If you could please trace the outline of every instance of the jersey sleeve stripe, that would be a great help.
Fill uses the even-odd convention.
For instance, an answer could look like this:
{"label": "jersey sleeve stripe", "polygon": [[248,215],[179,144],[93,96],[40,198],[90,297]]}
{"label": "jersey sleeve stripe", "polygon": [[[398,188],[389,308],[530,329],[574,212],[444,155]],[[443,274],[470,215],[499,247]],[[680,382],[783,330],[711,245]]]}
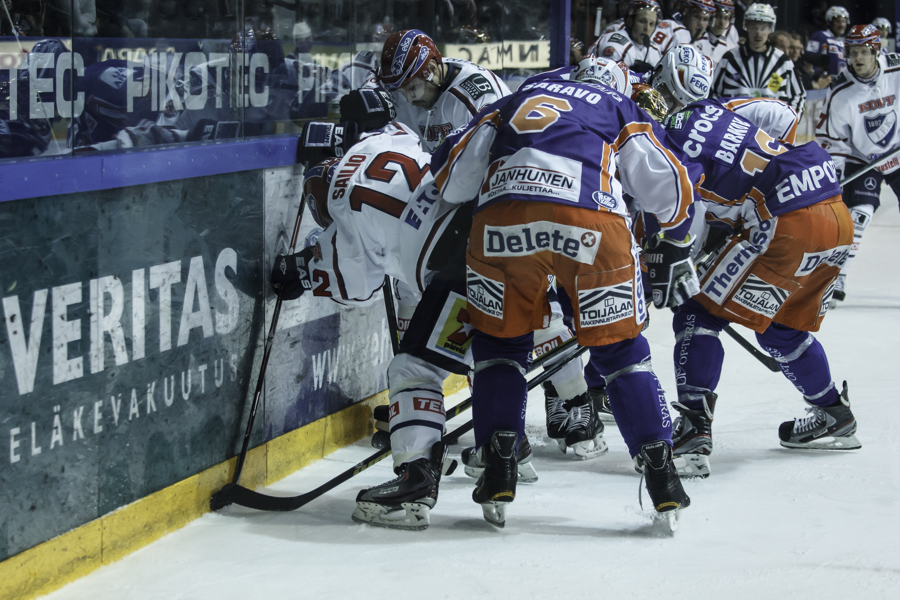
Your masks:
{"label": "jersey sleeve stripe", "polygon": [[446,184],[453,167],[456,162],[465,149],[475,131],[487,122],[491,122],[495,125],[499,125],[499,111],[495,110],[482,118],[474,127],[470,127],[469,131],[458,141],[454,147],[450,149],[446,163],[434,175],[437,188],[439,192],[443,193]]}
{"label": "jersey sleeve stripe", "polygon": [[449,92],[454,96],[465,106],[472,116],[476,116],[477,112],[474,106],[468,98],[461,92],[455,88],[450,88]]}

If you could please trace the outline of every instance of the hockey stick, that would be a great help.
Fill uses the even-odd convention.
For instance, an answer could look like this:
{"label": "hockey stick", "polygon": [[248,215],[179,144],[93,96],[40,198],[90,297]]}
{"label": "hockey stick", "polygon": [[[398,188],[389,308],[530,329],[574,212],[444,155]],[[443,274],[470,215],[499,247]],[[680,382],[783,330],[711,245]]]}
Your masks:
{"label": "hockey stick", "polygon": [[[294,496],[282,497],[272,496],[251,490],[234,483],[228,484],[212,496],[210,503],[211,510],[216,511],[232,503],[262,511],[291,511],[302,507],[372,466],[390,454],[390,448],[383,448],[310,492]],[[526,388],[530,391],[554,375],[573,359],[581,355],[588,347],[575,346],[574,350],[563,356],[560,361],[547,368],[536,377],[528,381]],[[532,366],[532,370],[546,363],[550,358],[559,356],[566,348],[575,345],[574,338],[559,347],[556,351],[546,354],[535,361]],[[443,437],[442,441],[448,444],[455,442],[462,435],[472,429],[474,423],[470,421]],[[448,419],[456,416],[471,406],[472,401],[471,397],[446,413]]]}
{"label": "hockey stick", "polygon": [[399,352],[398,323],[394,303],[393,290],[390,276],[386,274],[383,289],[383,293],[388,323],[388,327],[391,338],[391,344],[395,357]]}
{"label": "hockey stick", "polygon": [[[237,461],[232,483],[225,486],[216,494],[220,494],[230,485],[237,485],[248,453],[251,435],[256,414],[259,406],[264,385],[264,379],[270,355],[283,301],[281,295],[278,295],[274,308],[271,325],[264,346],[264,351],[259,374],[240,454]],[[306,203],[305,197],[301,197],[300,204],[290,243],[288,254],[292,254],[298,237]]]}
{"label": "hockey stick", "polygon": [[879,157],[876,161],[874,161],[859,171],[843,179],[839,184],[842,187],[867,173],[877,166],[887,161],[900,155],[900,147],[886,156]]}
{"label": "hockey stick", "polygon": [[781,370],[777,361],[757,348],[750,342],[733,329],[730,324],[723,329],[727,334],[772,372],[780,372]]}

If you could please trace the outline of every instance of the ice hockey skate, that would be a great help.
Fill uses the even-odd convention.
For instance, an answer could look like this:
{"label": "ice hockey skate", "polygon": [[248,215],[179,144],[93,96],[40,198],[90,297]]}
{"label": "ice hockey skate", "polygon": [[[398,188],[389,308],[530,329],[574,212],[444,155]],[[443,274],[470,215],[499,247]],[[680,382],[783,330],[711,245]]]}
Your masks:
{"label": "ice hockey skate", "polygon": [[542,384],[544,391],[546,416],[547,436],[554,440],[564,440],[569,422],[569,413],[565,406],[565,401],[559,398],[556,389],[549,381]]}
{"label": "ice hockey skate", "polygon": [[812,405],[808,408],[806,416],[782,423],[779,429],[780,444],[785,448],[826,450],[851,450],[860,448],[861,444],[855,436],[857,425],[855,418],[850,409],[847,384],[845,380],[839,401],[831,405],[823,407]]}
{"label": "ice hockey skate", "polygon": [[495,431],[486,449],[485,456],[485,468],[478,480],[472,496],[473,501],[481,505],[485,520],[492,525],[501,528],[505,526],[507,505],[515,499],[515,495],[518,471],[516,461],[516,451],[517,433],[512,431]]}
{"label": "ice hockey skate", "polygon": [[593,401],[589,393],[586,392],[566,403],[569,417],[565,438],[561,440],[557,440],[564,454],[570,447],[577,456],[585,460],[598,457],[608,452],[608,446],[603,437],[605,427],[599,417]]}
{"label": "ice hockey skate", "polygon": [[615,420],[609,402],[609,397],[604,388],[589,388],[588,392],[592,399],[594,406],[601,421],[610,424],[615,424]]}
{"label": "ice hockey skate", "polygon": [[[519,444],[516,456],[518,468],[518,482],[530,484],[534,483],[538,480],[538,476],[532,462],[532,448],[526,436]],[[474,447],[464,448],[461,454],[461,458],[464,465],[464,471],[468,476],[478,479],[484,470],[485,466],[483,455],[483,449],[476,450]]]}
{"label": "ice hockey skate", "polygon": [[430,457],[424,457],[401,465],[395,469],[397,477],[385,483],[359,492],[356,500],[357,505],[352,515],[353,521],[381,527],[415,531],[427,529],[430,523],[430,511],[436,504],[442,465],[447,451],[443,443],[437,442],[432,448]]}
{"label": "ice hockey skate", "polygon": [[666,441],[658,441],[644,444],[638,456],[634,458],[636,467],[640,468],[645,480],[647,492],[659,517],[667,526],[672,533],[677,529],[681,511],[690,505],[690,499],[684,490],[672,460],[671,448]]}
{"label": "ice hockey skate", "polygon": [[673,402],[672,406],[682,414],[673,422],[673,461],[680,477],[690,477],[705,478],[710,475],[709,456],[713,449],[711,430],[717,394],[709,393],[703,399],[703,408],[695,410],[690,409],[679,402]]}

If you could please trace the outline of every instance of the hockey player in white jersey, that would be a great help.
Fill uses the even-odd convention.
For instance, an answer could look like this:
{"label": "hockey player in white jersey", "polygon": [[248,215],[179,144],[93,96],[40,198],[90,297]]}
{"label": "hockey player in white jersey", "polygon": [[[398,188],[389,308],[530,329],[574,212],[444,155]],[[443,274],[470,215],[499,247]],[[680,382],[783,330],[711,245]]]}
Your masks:
{"label": "hockey player in white jersey", "polygon": [[[422,149],[418,135],[403,124],[388,124],[384,129],[362,135],[360,141],[345,151],[342,159],[327,159],[306,171],[302,190],[315,221],[324,229],[314,245],[296,254],[277,257],[271,280],[283,299],[295,299],[304,293],[350,306],[366,306],[380,301],[386,273],[397,280],[400,314],[408,314],[411,322],[401,341],[400,349],[388,367],[391,447],[397,478],[359,493],[353,520],[397,529],[422,530],[430,524],[430,509],[435,506],[446,449],[441,440],[445,419],[442,382],[451,372],[466,374],[471,363],[467,357],[471,334],[466,310],[464,256],[472,205],[446,204],[437,193],[429,165],[430,155]],[[536,479],[530,464],[530,449],[523,449],[521,468]],[[304,132],[304,145],[311,140],[313,127],[331,125],[312,123]]]}
{"label": "hockey player in white jersey", "polygon": [[806,92],[796,76],[793,63],[785,53],[767,43],[769,34],[773,31],[776,21],[775,13],[770,5],[755,3],[748,8],[744,17],[744,26],[748,33],[747,43],[726,53],[716,67],[715,80],[711,96],[716,97],[754,97],[777,98],[785,101],[801,115],[805,102]]}
{"label": "hockey player in white jersey", "polygon": [[707,29],[716,10],[713,0],[685,0],[682,4],[682,10],[681,23],[687,31],[689,36],[688,40],[673,38],[673,44],[691,44],[708,57],[712,58],[717,43],[709,35]]}
{"label": "hockey player in white jersey", "polygon": [[663,32],[657,32],[661,9],[656,0],[632,0],[627,6],[623,29],[602,36],[589,50],[589,54],[625,63],[631,70],[641,73],[650,71],[656,66],[664,53],[663,47],[652,40],[660,33],[659,39],[664,42],[667,38]]}
{"label": "hockey player in white jersey", "polygon": [[882,158],[900,148],[900,133],[897,128],[900,111],[900,55],[890,54],[880,60],[881,40],[878,30],[872,25],[855,25],[844,40],[849,64],[831,85],[816,129],[816,141],[831,154],[841,180],[875,162],[874,168],[843,188],[843,197],[853,217],[855,233],[849,256],[837,280],[833,300],[843,300],[846,294],[845,285],[849,265],[857,253],[863,235],[880,203],[881,182],[886,180],[896,193],[900,193],[900,157]]}
{"label": "hockey player in white jersey", "polygon": [[716,11],[710,22],[708,32],[710,41],[714,44],[713,52],[710,56],[715,67],[726,52],[738,47],[739,37],[736,27],[734,26],[735,8],[732,0],[714,0]]}

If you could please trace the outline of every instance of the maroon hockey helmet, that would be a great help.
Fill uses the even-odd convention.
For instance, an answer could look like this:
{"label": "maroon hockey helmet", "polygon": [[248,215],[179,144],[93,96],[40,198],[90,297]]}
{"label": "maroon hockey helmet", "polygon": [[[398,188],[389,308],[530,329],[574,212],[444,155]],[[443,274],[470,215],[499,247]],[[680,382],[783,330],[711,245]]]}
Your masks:
{"label": "maroon hockey helmet", "polygon": [[690,9],[698,10],[702,12],[712,13],[716,11],[716,7],[713,0],[683,0],[681,7],[682,14],[686,13]]}
{"label": "maroon hockey helmet", "polygon": [[732,0],[713,0],[713,3],[716,9],[726,12],[732,13],[736,10]]}
{"label": "maroon hockey helmet", "polygon": [[652,10],[658,13],[661,13],[661,8],[659,4],[656,0],[631,0],[628,4],[626,10],[626,16],[634,16],[640,10],[647,9]]}
{"label": "maroon hockey helmet", "polygon": [[880,53],[881,47],[881,39],[879,31],[874,25],[868,24],[864,25],[854,25],[845,38],[844,42],[845,48],[856,46],[867,46],[873,49],[874,54]]}
{"label": "maroon hockey helmet", "polygon": [[324,229],[333,221],[328,211],[328,192],[335,171],[340,159],[336,158],[329,158],[309,168],[304,174],[302,193],[315,222]]}
{"label": "maroon hockey helmet", "polygon": [[438,63],[442,63],[442,57],[434,42],[430,37],[420,30],[413,29],[392,33],[385,42],[382,53],[381,64],[378,74],[379,81],[390,91],[398,90],[408,84],[415,77],[425,78],[429,61],[434,58]]}

